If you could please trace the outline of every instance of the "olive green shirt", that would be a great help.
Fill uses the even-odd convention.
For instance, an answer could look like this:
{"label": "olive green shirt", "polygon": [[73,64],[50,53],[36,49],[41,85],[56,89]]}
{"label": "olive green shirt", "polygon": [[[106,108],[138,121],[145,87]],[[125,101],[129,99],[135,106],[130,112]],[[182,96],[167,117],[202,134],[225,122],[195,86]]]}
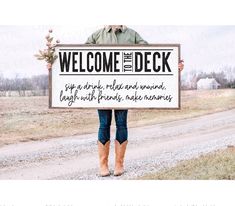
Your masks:
{"label": "olive green shirt", "polygon": [[147,42],[135,31],[131,29],[126,27],[127,26],[122,26],[118,31],[114,32],[110,26],[107,26],[95,32],[87,39],[86,44],[147,44]]}

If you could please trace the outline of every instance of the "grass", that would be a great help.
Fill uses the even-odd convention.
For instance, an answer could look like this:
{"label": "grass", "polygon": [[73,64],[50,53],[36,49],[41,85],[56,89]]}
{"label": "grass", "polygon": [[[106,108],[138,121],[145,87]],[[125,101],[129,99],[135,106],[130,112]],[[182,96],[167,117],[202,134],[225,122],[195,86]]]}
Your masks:
{"label": "grass", "polygon": [[226,149],[221,150],[201,156],[198,158],[183,161],[174,167],[169,169],[165,169],[155,174],[150,174],[140,178],[146,180],[235,180],[235,146],[231,146]]}
{"label": "grass", "polygon": [[[0,146],[13,143],[44,139],[63,136],[68,136],[96,132],[98,128],[98,117],[96,109],[48,109],[48,97],[0,97]],[[197,91],[183,91],[181,101],[182,106],[181,110],[163,110],[145,109],[137,110],[135,109],[129,110],[128,121],[129,127],[136,127],[153,124],[194,117],[235,108],[235,90],[229,89],[223,90]]]}

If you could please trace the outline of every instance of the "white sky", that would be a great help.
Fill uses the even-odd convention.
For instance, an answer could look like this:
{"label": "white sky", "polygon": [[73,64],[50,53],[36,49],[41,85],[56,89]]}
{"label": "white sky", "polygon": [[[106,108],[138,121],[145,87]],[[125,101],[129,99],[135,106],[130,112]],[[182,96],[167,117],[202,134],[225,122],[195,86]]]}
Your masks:
{"label": "white sky", "polygon": [[[185,62],[185,71],[197,70],[210,71],[220,71],[223,66],[235,66],[235,26],[146,26],[126,25],[135,30],[146,40],[150,43],[181,43],[181,55]],[[29,76],[41,74],[47,74],[47,70],[44,61],[39,61],[33,56],[39,49],[45,49],[45,37],[49,28],[53,28],[53,35],[56,39],[60,39],[61,43],[84,43],[89,35],[98,29],[102,27],[102,25],[94,26],[81,27],[77,26],[0,26],[0,73],[4,75],[4,77],[13,77],[17,74],[21,76]]]}

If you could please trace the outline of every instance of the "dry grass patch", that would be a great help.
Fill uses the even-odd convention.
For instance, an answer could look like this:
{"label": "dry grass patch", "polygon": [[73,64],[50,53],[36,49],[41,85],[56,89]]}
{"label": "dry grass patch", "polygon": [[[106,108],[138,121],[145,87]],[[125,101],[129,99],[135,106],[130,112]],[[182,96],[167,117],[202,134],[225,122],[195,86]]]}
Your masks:
{"label": "dry grass patch", "polygon": [[155,174],[147,175],[139,179],[152,180],[208,180],[235,180],[235,146],[231,146],[226,149],[218,151],[205,155],[199,157],[194,159],[183,161],[176,166],[172,168],[163,170]]}
{"label": "dry grass patch", "polygon": [[[96,132],[98,128],[98,117],[96,109],[48,109],[48,97],[0,97],[0,145],[9,144],[17,142],[37,140],[63,136],[69,136],[87,133]],[[235,108],[235,90],[229,89],[224,90],[198,91],[182,91],[182,106],[181,110],[157,110],[151,109],[133,110],[129,110],[128,121],[130,127],[135,127],[159,123],[194,117],[202,115]]]}

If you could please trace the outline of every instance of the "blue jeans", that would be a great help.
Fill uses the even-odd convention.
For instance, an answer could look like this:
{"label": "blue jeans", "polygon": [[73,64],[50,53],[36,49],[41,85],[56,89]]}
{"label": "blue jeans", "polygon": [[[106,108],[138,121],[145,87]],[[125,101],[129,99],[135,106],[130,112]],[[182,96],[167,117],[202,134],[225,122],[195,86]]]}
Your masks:
{"label": "blue jeans", "polygon": [[[110,140],[110,129],[112,117],[112,110],[98,110],[100,124],[98,134],[98,139],[103,145],[108,141]],[[127,127],[127,116],[128,110],[114,110],[116,126],[116,140],[121,144],[126,141],[128,136]]]}

